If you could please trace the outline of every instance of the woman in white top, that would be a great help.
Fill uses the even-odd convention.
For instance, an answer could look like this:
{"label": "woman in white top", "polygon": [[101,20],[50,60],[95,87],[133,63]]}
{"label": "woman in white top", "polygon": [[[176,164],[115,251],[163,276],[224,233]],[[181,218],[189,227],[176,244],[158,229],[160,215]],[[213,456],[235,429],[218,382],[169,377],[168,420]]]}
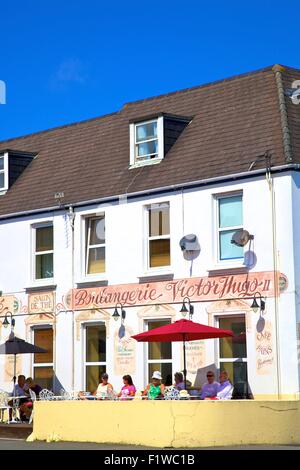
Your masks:
{"label": "woman in white top", "polygon": [[221,400],[229,400],[232,398],[233,386],[230,381],[228,375],[227,371],[222,371],[219,378],[220,384],[218,388],[218,392],[216,398],[216,399]]}
{"label": "woman in white top", "polygon": [[97,388],[95,395],[96,395],[96,398],[101,399],[109,398],[109,396],[113,394],[113,386],[109,383],[108,382],[108,375],[107,373],[103,373],[101,377],[101,381]]}

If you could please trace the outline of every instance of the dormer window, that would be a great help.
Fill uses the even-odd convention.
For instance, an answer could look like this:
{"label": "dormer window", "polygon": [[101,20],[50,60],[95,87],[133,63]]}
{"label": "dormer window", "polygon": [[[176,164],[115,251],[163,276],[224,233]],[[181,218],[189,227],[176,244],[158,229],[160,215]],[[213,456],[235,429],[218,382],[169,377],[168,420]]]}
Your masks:
{"label": "dormer window", "polygon": [[164,140],[163,131],[163,116],[140,122],[130,124],[131,155],[130,162],[131,166],[141,166],[160,162],[163,157],[163,138]]}
{"label": "dormer window", "polygon": [[6,191],[8,188],[8,157],[7,153],[2,153],[4,154],[0,154],[0,191]]}
{"label": "dormer window", "polygon": [[130,122],[130,169],[159,163],[164,159],[188,124],[192,121],[192,117],[178,116],[165,113],[160,113],[159,115],[142,118]]}
{"label": "dormer window", "polygon": [[4,195],[11,187],[31,162],[35,156],[35,154],[28,152],[23,152],[18,150],[6,149],[2,149],[0,152],[0,195]]}

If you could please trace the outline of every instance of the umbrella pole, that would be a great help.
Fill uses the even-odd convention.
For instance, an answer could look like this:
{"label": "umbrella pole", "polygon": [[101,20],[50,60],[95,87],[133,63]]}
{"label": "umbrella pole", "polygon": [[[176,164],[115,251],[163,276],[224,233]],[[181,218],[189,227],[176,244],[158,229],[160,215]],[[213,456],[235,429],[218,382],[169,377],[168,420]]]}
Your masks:
{"label": "umbrella pole", "polygon": [[184,334],[183,341],[183,347],[184,363],[184,367],[183,371],[184,375],[184,380],[185,390],[187,387],[186,378],[187,374],[186,365],[186,349],[185,340],[185,336]]}
{"label": "umbrella pole", "polygon": [[13,378],[14,388],[14,394],[15,392],[16,376],[16,354],[14,354],[14,374]]}

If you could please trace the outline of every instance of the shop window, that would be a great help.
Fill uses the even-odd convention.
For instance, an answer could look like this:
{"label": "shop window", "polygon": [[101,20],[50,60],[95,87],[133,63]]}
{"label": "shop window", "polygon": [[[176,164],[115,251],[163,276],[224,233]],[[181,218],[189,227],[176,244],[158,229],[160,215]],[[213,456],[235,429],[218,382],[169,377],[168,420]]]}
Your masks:
{"label": "shop window", "polygon": [[35,382],[43,388],[52,389],[53,385],[53,374],[54,376],[53,367],[53,327],[48,327],[46,328],[33,328],[34,338],[34,344],[39,347],[44,349],[48,352],[44,353],[34,354],[33,369],[33,377]]}
{"label": "shop window", "polygon": [[246,333],[245,316],[225,316],[219,318],[219,328],[232,330],[235,336],[219,339],[219,359],[220,371],[226,370],[230,379],[233,384],[242,383],[247,384],[248,377],[247,370],[247,354]]}
{"label": "shop window", "polygon": [[86,274],[96,274],[105,272],[105,215],[100,215],[102,216],[93,217],[86,219]]}
{"label": "shop window", "polygon": [[34,253],[35,261],[35,279],[40,280],[49,278],[53,278],[53,225],[48,225],[35,228],[35,249]]}
{"label": "shop window", "polygon": [[154,268],[170,266],[171,261],[170,254],[170,214],[169,203],[161,203],[159,204],[153,204],[147,207],[148,215],[148,268]]}
{"label": "shop window", "polygon": [[85,385],[86,391],[94,392],[96,390],[101,378],[102,373],[106,372],[106,328],[104,324],[99,324],[95,325],[86,325],[85,328]]}
{"label": "shop window", "polygon": [[231,243],[232,235],[238,230],[243,228],[243,216],[242,195],[235,195],[231,196],[221,197],[217,198],[218,210],[218,261],[235,260],[243,258],[244,252],[243,247],[239,247]]}
{"label": "shop window", "polygon": [[[160,371],[162,376],[162,383],[168,382],[173,379],[172,368],[172,343],[166,342],[150,342],[146,344],[147,348],[147,357],[148,379],[148,383],[150,382],[154,371]],[[147,329],[149,330],[166,325],[166,324],[170,324],[170,320],[148,320],[147,323]]]}

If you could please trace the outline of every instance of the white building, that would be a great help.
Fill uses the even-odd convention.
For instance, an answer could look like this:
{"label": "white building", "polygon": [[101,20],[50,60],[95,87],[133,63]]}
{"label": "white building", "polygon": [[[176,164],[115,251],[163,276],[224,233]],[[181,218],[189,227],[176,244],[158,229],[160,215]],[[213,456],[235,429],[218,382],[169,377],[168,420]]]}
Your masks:
{"label": "white building", "polygon": [[[197,387],[203,383],[207,369],[226,369],[234,383],[248,381],[255,398],[271,397],[299,399],[299,303],[300,223],[297,216],[300,204],[300,108],[288,95],[300,73],[294,69],[275,66],[258,71],[202,86],[125,105],[119,112],[88,121],[54,129],[0,143],[0,232],[1,262],[0,277],[1,343],[7,339],[11,328],[4,329],[3,320],[14,318],[16,335],[47,349],[47,354],[18,356],[17,373],[34,376],[39,384],[56,389],[94,390],[102,371],[106,370],[113,385],[120,390],[123,374],[131,374],[138,389],[144,388],[153,370],[161,370],[164,378],[183,369],[182,343],[142,344],[130,338],[134,334],[183,317],[180,311],[183,300],[194,307],[193,321],[234,330],[234,340],[203,340],[187,344],[188,379]],[[0,359],[0,387],[10,390],[13,373],[13,357],[3,355]],[[178,243],[187,234],[195,234],[201,248],[192,262]],[[242,248],[231,243],[232,235],[242,228],[253,236]],[[251,307],[254,296],[262,309],[255,313]],[[112,317],[116,306],[120,317],[116,323]]]}

